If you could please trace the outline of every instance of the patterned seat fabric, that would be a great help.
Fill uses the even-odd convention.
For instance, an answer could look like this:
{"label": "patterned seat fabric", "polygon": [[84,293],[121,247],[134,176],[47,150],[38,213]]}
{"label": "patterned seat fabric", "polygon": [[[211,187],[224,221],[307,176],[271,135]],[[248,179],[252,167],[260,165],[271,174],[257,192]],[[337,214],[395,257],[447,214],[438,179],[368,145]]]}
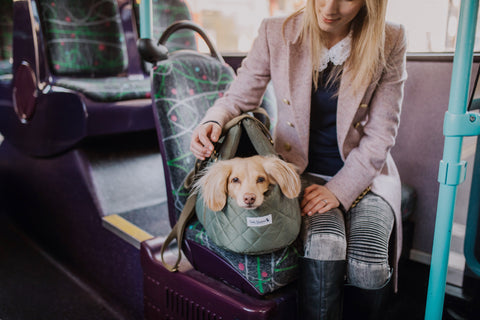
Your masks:
{"label": "patterned seat fabric", "polygon": [[0,76],[0,82],[7,80],[11,80],[12,66],[11,60],[12,56],[12,37],[13,23],[12,19],[13,13],[12,0],[0,0],[0,8],[2,8],[0,12]]}
{"label": "patterned seat fabric", "polygon": [[[189,8],[184,0],[152,0],[153,32],[152,36],[154,41],[157,42],[167,27],[176,21],[185,20],[192,20]],[[184,29],[176,32],[170,36],[166,44],[167,48],[172,52],[177,50],[186,49],[191,49],[195,50],[197,46],[194,33],[193,31]],[[137,22],[139,21],[138,17],[139,7],[139,0],[135,1],[135,12],[137,16]]]}
{"label": "patterned seat fabric", "polygon": [[[174,205],[175,215],[178,219],[189,192],[183,186],[186,177],[193,167],[195,162],[194,157],[189,150],[190,139],[192,132],[208,109],[218,97],[222,96],[234,77],[233,71],[228,67],[219,63],[216,59],[193,52],[179,51],[172,55],[170,59],[161,62],[154,68],[152,93],[154,95],[160,138],[164,156],[166,174],[170,179],[171,192],[169,196]],[[207,236],[203,227],[198,221],[194,219],[186,229],[186,238],[196,242],[211,250],[223,259],[261,295],[271,292],[293,281],[296,277],[298,252],[296,244],[270,254],[258,255],[245,255],[233,253],[217,247]]]}
{"label": "patterned seat fabric", "polygon": [[52,73],[58,75],[56,85],[80,92],[94,101],[109,102],[146,98],[150,97],[150,83],[148,79],[133,79],[117,76],[125,71],[128,64],[125,38],[119,14],[118,6],[116,0],[88,0],[84,1],[66,0],[40,0],[40,10]]}
{"label": "patterned seat fabric", "polygon": [[135,79],[111,77],[109,78],[82,78],[78,79],[74,78],[59,78],[56,84],[65,88],[71,89],[82,93],[91,99],[95,101],[111,102],[125,100],[150,98],[150,79]]}
{"label": "patterned seat fabric", "polygon": [[116,0],[40,0],[40,15],[42,19],[52,73],[59,75],[114,76],[124,71],[127,66],[127,54],[124,35]]}
{"label": "patterned seat fabric", "polygon": [[[153,36],[155,40],[158,40],[168,26],[169,26],[176,21],[185,20],[192,20],[192,18],[188,7],[184,0],[153,0],[153,15],[154,19],[153,28]],[[183,49],[191,49],[195,50],[197,46],[193,31],[184,29],[177,32],[169,37],[169,39],[166,44],[167,48],[171,51]]]}

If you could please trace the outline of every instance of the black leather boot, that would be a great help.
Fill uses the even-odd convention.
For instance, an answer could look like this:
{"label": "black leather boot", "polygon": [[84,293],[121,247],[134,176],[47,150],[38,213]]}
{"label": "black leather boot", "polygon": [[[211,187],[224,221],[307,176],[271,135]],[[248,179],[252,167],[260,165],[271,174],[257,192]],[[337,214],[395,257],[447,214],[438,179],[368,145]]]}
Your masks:
{"label": "black leather boot", "polygon": [[388,305],[392,291],[392,284],[389,278],[383,286],[377,289],[362,289],[348,284],[345,286],[344,301],[344,319],[347,320],[351,319],[360,320],[375,320],[386,319],[386,313],[388,309]]}
{"label": "black leather boot", "polygon": [[299,319],[304,320],[309,320],[318,319],[325,320],[342,319],[344,278],[346,270],[346,264],[345,260],[337,261],[322,261],[301,257],[299,261],[300,274],[298,296]]}

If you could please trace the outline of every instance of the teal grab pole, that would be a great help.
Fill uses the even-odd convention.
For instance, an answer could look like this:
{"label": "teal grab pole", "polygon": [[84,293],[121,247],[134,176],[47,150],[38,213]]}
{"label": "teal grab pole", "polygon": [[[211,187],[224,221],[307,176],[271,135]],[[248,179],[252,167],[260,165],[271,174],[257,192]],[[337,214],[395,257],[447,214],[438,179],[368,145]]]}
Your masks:
{"label": "teal grab pole", "polygon": [[139,12],[140,24],[140,38],[143,39],[151,39],[152,37],[152,24],[153,20],[152,9],[152,0],[140,0]]}
{"label": "teal grab pole", "polygon": [[[455,201],[457,189],[457,185],[464,181],[466,172],[466,162],[460,160],[463,136],[477,134],[480,120],[477,116],[466,114],[473,53],[478,6],[478,0],[462,0],[457,37],[456,49],[454,58],[448,110],[445,115],[444,132],[445,138],[443,159],[440,163],[439,175],[438,179],[440,184],[437,206],[435,229],[425,315],[426,320],[442,319],[450,243]],[[466,123],[469,128],[456,131]],[[469,116],[465,123],[465,115]]]}

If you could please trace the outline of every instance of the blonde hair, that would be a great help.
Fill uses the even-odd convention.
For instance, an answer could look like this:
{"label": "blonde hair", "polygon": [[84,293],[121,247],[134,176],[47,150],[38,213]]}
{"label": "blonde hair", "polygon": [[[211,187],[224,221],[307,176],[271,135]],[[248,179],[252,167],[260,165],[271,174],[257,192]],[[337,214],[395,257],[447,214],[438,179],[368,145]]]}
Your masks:
{"label": "blonde hair", "polygon": [[[370,81],[379,68],[386,68],[386,62],[384,54],[385,30],[385,20],[387,0],[366,0],[364,5],[352,22],[352,44],[350,56],[345,63],[355,75],[352,85],[355,91],[359,86],[366,81]],[[315,0],[307,0],[306,5],[288,17],[283,24],[283,31],[288,21],[304,12],[303,21],[303,28],[300,35],[300,41],[310,41],[312,63],[312,77],[315,89],[318,87],[319,67],[319,57],[322,49],[325,45],[325,33],[319,28],[315,6]],[[343,67],[338,67],[333,69],[328,81],[329,82],[338,80]]]}

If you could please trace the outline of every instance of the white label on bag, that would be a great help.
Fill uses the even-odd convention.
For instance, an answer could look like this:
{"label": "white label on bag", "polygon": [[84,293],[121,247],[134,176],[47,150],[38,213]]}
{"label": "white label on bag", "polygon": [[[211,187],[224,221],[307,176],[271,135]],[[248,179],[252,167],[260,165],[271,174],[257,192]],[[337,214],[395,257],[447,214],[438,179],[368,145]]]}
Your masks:
{"label": "white label on bag", "polygon": [[259,227],[268,225],[272,224],[272,215],[270,214],[262,217],[247,217],[247,226],[250,227]]}

